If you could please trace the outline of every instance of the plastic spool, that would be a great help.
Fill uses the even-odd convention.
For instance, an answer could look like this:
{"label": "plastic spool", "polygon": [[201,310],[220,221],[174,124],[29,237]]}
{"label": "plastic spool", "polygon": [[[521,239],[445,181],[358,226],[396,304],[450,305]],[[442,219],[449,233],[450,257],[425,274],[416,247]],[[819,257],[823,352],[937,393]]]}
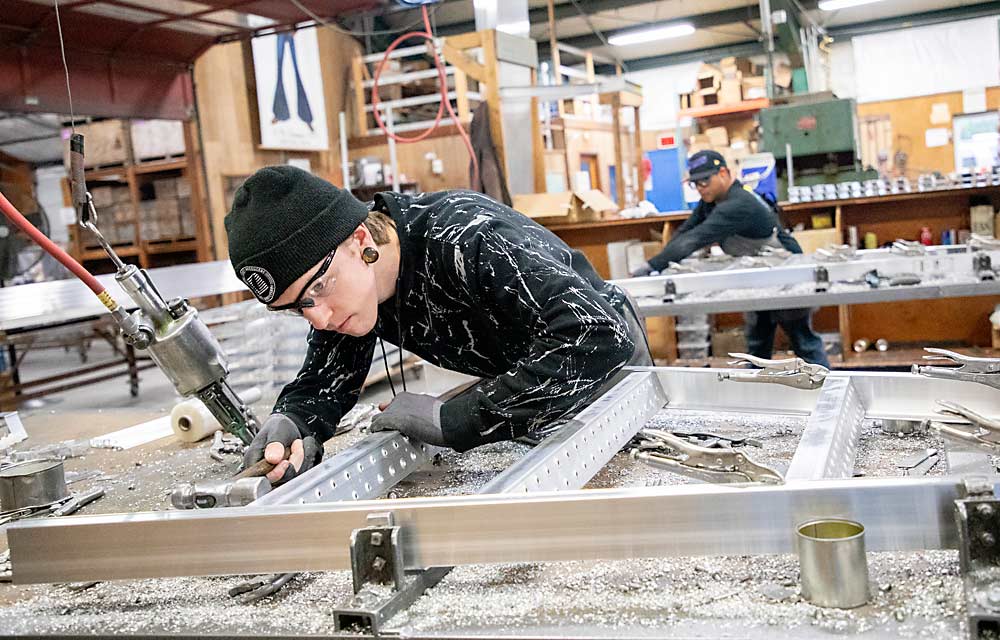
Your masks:
{"label": "plastic spool", "polygon": [[[198,398],[192,398],[176,404],[171,413],[171,425],[175,435],[180,441],[194,443],[213,435],[215,431],[222,429],[221,425]],[[241,400],[248,405],[261,399],[261,392],[258,388],[253,387],[240,394]]]}

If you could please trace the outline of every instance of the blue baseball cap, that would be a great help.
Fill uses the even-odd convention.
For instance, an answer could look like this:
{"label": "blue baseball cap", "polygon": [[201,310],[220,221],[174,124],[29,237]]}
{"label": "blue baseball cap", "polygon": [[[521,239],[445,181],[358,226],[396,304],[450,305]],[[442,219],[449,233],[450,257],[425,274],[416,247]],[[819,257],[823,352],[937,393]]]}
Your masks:
{"label": "blue baseball cap", "polygon": [[725,158],[717,152],[710,150],[703,150],[695,153],[690,156],[687,163],[688,173],[688,180],[701,180],[710,177],[719,171],[723,167],[728,167]]}

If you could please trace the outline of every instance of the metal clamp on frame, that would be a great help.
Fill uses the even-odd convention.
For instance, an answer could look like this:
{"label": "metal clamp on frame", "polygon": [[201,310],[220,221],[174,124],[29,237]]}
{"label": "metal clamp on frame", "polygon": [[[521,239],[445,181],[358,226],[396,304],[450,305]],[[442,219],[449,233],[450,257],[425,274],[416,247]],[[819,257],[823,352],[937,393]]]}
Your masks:
{"label": "metal clamp on frame", "polygon": [[977,276],[980,281],[989,281],[997,279],[997,274],[992,265],[991,255],[984,253],[975,253],[973,256],[973,268]]}
{"label": "metal clamp on frame", "polygon": [[760,368],[754,371],[719,372],[718,377],[719,381],[728,380],[740,382],[774,383],[800,389],[813,390],[821,387],[830,371],[821,365],[806,363],[802,358],[774,359],[766,359],[743,353],[729,353],[728,355],[736,359],[729,365],[749,364]]}
{"label": "metal clamp on frame", "polygon": [[664,283],[664,296],[662,300],[664,303],[670,302],[674,302],[677,297],[676,283],[671,279],[667,279]]}
{"label": "metal clamp on frame", "polygon": [[922,357],[926,360],[939,361],[948,361],[962,366],[956,367],[946,367],[913,365],[911,369],[912,373],[930,377],[973,382],[1000,389],[1000,359],[969,356],[948,350],[937,348],[924,348],[931,355]]}
{"label": "metal clamp on frame", "polygon": [[946,401],[937,401],[941,408],[938,412],[950,416],[956,416],[968,421],[957,424],[948,424],[931,420],[925,421],[924,425],[929,429],[948,439],[959,443],[973,446],[992,454],[1000,454],[1000,421],[991,419],[957,403]]}
{"label": "metal clamp on frame", "polygon": [[818,266],[814,269],[815,291],[817,293],[823,293],[828,291],[830,287],[830,278],[828,270],[822,266]]}

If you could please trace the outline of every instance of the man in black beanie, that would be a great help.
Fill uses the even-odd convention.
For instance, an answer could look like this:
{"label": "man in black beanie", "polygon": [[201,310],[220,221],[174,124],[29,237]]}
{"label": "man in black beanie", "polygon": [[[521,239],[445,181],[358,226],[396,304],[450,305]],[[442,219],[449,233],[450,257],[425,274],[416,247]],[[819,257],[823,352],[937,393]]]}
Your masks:
{"label": "man in black beanie", "polygon": [[306,357],[298,376],[282,390],[274,409],[244,455],[247,466],[263,457],[278,466],[267,476],[274,483],[284,482],[319,462],[324,441],[332,436],[341,417],[355,405],[370,367],[376,339],[383,337],[436,365],[482,378],[473,388],[445,403],[425,394],[401,392],[372,423],[372,430],[392,429],[427,443],[464,451],[480,445],[535,433],[582,408],[607,387],[625,364],[651,364],[641,322],[622,290],[602,280],[583,256],[546,229],[512,209],[478,193],[458,190],[414,195],[380,192],[367,207],[346,191],[290,165],[261,168],[238,189],[225,221],[231,262],[240,279],[271,310],[301,314],[312,324]]}

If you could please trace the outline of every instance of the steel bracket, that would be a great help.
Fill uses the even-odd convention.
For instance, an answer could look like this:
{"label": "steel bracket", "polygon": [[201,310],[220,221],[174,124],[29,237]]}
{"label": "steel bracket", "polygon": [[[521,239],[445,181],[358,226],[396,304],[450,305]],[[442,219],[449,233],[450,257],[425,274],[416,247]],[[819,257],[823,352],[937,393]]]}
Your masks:
{"label": "steel bracket", "polygon": [[959,538],[960,562],[968,620],[967,625],[969,638],[976,639],[983,637],[984,632],[996,635],[1000,630],[1000,502],[994,494],[992,484],[985,477],[967,479],[962,487],[966,496],[955,501],[955,512]]}
{"label": "steel bracket", "polygon": [[401,528],[393,524],[392,512],[381,514],[370,514],[369,521],[375,524],[352,531],[350,542],[350,553],[354,593],[357,594],[370,585],[392,585],[393,590],[400,590],[404,585],[404,566],[402,550],[400,543]]}
{"label": "steel bracket", "polygon": [[666,303],[675,301],[677,296],[676,283],[671,279],[667,279],[664,283],[664,296],[662,301]]}
{"label": "steel bracket", "polygon": [[823,293],[829,290],[830,284],[830,278],[828,270],[822,266],[817,266],[814,271],[815,287],[815,291],[818,293]]}
{"label": "steel bracket", "polygon": [[990,281],[996,279],[997,274],[992,265],[991,256],[985,253],[977,253],[973,255],[973,268],[980,281]]}

